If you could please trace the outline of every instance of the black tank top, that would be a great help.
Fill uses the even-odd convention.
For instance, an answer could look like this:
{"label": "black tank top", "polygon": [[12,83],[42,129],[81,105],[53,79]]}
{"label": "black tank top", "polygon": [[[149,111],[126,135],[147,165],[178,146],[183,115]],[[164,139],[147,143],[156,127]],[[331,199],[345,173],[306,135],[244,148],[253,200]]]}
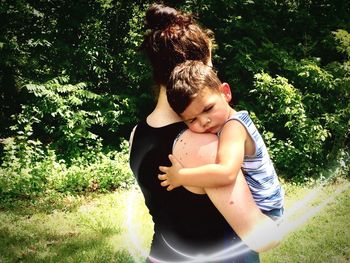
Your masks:
{"label": "black tank top", "polygon": [[[172,124],[159,128],[150,127],[145,121],[138,124],[135,130],[130,155],[130,166],[144,196],[146,205],[148,208],[154,223],[154,234],[152,242],[150,255],[155,258],[163,260],[187,260],[189,259],[173,251],[166,243],[181,252],[192,255],[207,255],[226,248],[230,245],[240,241],[238,237],[210,200],[207,195],[201,195],[192,193],[183,187],[176,188],[170,192],[160,185],[160,180],[156,177],[160,172],[158,168],[161,165],[169,166],[170,162],[167,157],[172,151],[173,142],[180,132],[186,129],[186,125],[181,122]],[[259,256],[250,250],[249,252],[228,261],[229,262],[259,262]]]}

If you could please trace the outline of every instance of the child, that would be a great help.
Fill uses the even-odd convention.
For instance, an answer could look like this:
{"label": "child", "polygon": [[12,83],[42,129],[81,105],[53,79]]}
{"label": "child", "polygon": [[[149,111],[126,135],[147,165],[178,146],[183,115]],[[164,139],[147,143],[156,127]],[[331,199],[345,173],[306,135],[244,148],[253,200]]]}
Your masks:
{"label": "child", "polygon": [[171,167],[159,167],[160,171],[166,173],[158,176],[162,186],[167,187],[169,191],[181,185],[201,187],[218,187],[233,183],[241,168],[255,201],[262,212],[276,220],[283,214],[284,191],[281,186],[263,140],[249,116],[247,111],[235,111],[229,104],[232,97],[229,85],[220,81],[212,68],[198,61],[187,61],[177,66],[173,71],[167,87],[167,95],[169,103],[175,112],[179,114],[192,131],[200,133],[216,133],[219,137],[219,145],[216,164],[209,164],[192,168],[183,168],[180,162],[170,155]]}

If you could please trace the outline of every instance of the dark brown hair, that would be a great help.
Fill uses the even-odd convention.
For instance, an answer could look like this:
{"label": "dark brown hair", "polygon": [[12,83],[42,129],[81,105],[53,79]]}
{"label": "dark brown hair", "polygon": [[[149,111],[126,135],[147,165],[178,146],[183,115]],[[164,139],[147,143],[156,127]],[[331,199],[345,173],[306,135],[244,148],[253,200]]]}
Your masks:
{"label": "dark brown hair", "polygon": [[167,86],[167,95],[168,101],[170,105],[175,112],[179,114],[183,113],[200,91],[205,88],[208,88],[218,93],[219,88],[222,83],[213,69],[209,66],[205,64],[200,61],[187,61],[176,66],[170,76]]}
{"label": "dark brown hair", "polygon": [[146,13],[146,25],[147,29],[141,48],[147,55],[153,68],[153,75],[156,83],[166,85],[171,73],[175,66],[187,60],[200,60],[207,64],[210,56],[210,43],[213,35],[211,31],[205,30],[198,25],[190,14],[186,14],[171,7],[160,4],[153,4],[148,9]]}

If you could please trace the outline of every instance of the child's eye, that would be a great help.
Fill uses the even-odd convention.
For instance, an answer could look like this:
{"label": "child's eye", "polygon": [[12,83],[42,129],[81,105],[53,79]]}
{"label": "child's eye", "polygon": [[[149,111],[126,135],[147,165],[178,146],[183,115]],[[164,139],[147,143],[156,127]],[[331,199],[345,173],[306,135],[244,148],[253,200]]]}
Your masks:
{"label": "child's eye", "polygon": [[204,112],[209,112],[213,107],[214,106],[210,106],[206,108],[205,107]]}
{"label": "child's eye", "polygon": [[193,124],[195,122],[196,118],[188,120],[185,122],[188,124]]}

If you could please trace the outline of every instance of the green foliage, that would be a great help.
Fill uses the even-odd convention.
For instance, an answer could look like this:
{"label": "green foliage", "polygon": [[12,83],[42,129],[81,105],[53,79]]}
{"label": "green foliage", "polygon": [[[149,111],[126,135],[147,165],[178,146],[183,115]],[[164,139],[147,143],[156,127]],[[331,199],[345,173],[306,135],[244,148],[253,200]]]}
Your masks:
{"label": "green foliage", "polygon": [[11,138],[4,141],[6,154],[0,169],[0,196],[2,196],[2,202],[10,201],[19,198],[31,198],[53,193],[58,192],[75,194],[85,192],[104,192],[113,190],[117,188],[127,188],[135,182],[128,165],[128,159],[127,142],[121,143],[121,151],[111,151],[104,155],[101,151],[95,153],[94,159],[83,156],[71,161],[73,165],[69,165],[63,160],[58,158],[53,151],[44,146],[38,141],[29,140],[21,141],[17,137],[16,140]]}
{"label": "green foliage", "polygon": [[61,166],[61,173],[59,174],[53,175],[52,182],[52,188],[61,192],[68,192],[73,193],[94,191],[103,192],[110,191],[119,188],[128,188],[134,181],[134,179],[129,168],[128,161],[127,143],[123,142],[121,146],[122,150],[118,152],[112,151],[106,154],[97,153],[96,160],[92,163],[87,161],[86,158],[80,158],[75,160],[74,164],[67,169],[65,165]]}
{"label": "green foliage", "polygon": [[[126,139],[137,120],[147,115],[154,103],[149,90],[152,85],[150,68],[138,50],[145,30],[143,26],[145,11],[151,1],[80,0],[76,1],[61,0],[33,1],[18,0],[14,1],[3,1],[0,7],[1,22],[0,30],[0,195],[27,197],[54,191],[70,192],[103,191],[124,186],[121,182],[130,180],[127,165],[127,155],[120,144]],[[185,0],[187,1],[163,1],[180,9],[195,13],[199,23],[214,31],[216,40],[213,61],[221,79],[232,86],[234,108],[249,110],[264,136],[280,174],[291,180],[303,181],[309,178],[323,176],[328,168],[340,167],[344,174],[349,171],[350,81],[350,28],[349,1],[317,1]]]}
{"label": "green foliage", "polygon": [[273,159],[280,170],[290,178],[294,176],[299,176],[306,177],[319,172],[325,166],[327,159],[324,151],[324,143],[329,136],[329,131],[323,127],[318,119],[309,117],[306,113],[305,107],[302,100],[302,94],[290,84],[288,83],[287,79],[281,77],[273,78],[265,73],[260,74],[256,74],[255,88],[251,92],[255,94],[259,102],[259,107],[256,112],[260,122],[265,129],[267,142]]}
{"label": "green foliage", "polygon": [[60,158],[65,160],[70,163],[71,160],[89,152],[91,157],[102,149],[101,138],[90,130],[95,126],[103,126],[113,124],[117,129],[121,120],[117,120],[129,106],[129,99],[118,96],[102,96],[87,90],[85,83],[80,83],[73,85],[68,83],[68,77],[62,76],[51,80],[43,84],[27,84],[24,88],[28,92],[28,96],[33,94],[32,102],[22,106],[22,111],[16,117],[18,122],[10,128],[17,133],[27,137],[28,139],[38,137],[52,148]]}
{"label": "green foliage", "polygon": [[254,87],[251,91],[256,101],[253,109],[257,116],[264,131],[271,152],[279,170],[289,178],[306,178],[311,176],[318,177],[326,167],[331,167],[344,161],[344,156],[349,156],[348,140],[350,119],[349,102],[349,69],[346,60],[343,64],[333,63],[322,68],[317,60],[303,60],[288,67],[290,78],[295,84],[290,84],[287,79],[280,77],[273,78],[267,73],[256,74]]}
{"label": "green foliage", "polygon": [[342,29],[339,29],[333,32],[332,32],[335,36],[336,39],[339,43],[339,45],[337,45],[337,50],[342,53],[344,53],[347,57],[347,59],[350,59],[350,35],[347,31]]}
{"label": "green foliage", "polygon": [[87,90],[86,83],[70,84],[68,77],[63,76],[50,80],[43,84],[27,84],[22,91],[27,91],[30,103],[23,105],[22,110],[16,117],[16,124],[11,127],[15,135],[3,141],[4,147],[4,156],[2,160],[0,183],[0,193],[5,199],[20,198],[29,198],[54,191],[77,193],[87,191],[106,191],[115,189],[119,187],[127,187],[133,180],[128,167],[126,147],[124,142],[120,147],[120,152],[112,151],[104,153],[102,139],[96,134],[91,131],[94,125],[104,126],[112,123],[118,128],[118,117],[123,114],[123,109],[128,107],[129,100],[116,95],[110,97],[99,95]]}
{"label": "green foliage", "polygon": [[0,134],[13,135],[9,127],[13,124],[10,115],[20,113],[21,105],[28,104],[28,98],[20,91],[26,83],[44,83],[49,79],[53,79],[62,75],[69,76],[70,81],[74,83],[89,83],[87,90],[103,96],[109,96],[128,97],[129,101],[137,103],[127,115],[120,115],[118,128],[112,125],[107,129],[119,131],[121,137],[125,137],[136,118],[145,107],[139,107],[140,103],[144,101],[145,96],[139,96],[145,91],[145,87],[142,83],[147,81],[148,71],[136,49],[140,43],[143,28],[142,27],[145,5],[136,2],[130,3],[126,1],[82,1],[52,0],[44,2],[37,2],[20,0],[13,3],[5,2],[0,6],[0,12],[4,19],[0,27],[1,36],[0,41],[0,104],[1,109]]}
{"label": "green foliage", "polygon": [[4,201],[9,198],[18,197],[23,198],[37,195],[43,192],[47,183],[47,172],[53,173],[49,168],[50,164],[46,161],[50,159],[52,152],[45,152],[40,142],[38,141],[29,140],[16,143],[12,137],[4,141],[6,155],[5,155],[0,171],[0,194]]}
{"label": "green foliage", "polygon": [[[311,177],[322,177],[328,172],[324,171],[338,166],[349,167],[349,128],[350,124],[349,97],[349,26],[350,18],[348,1],[251,1],[242,0],[234,1],[215,1],[187,0],[181,7],[187,10],[196,12],[202,24],[214,31],[217,47],[213,52],[214,64],[222,80],[231,84],[234,107],[247,110],[251,112],[264,136],[280,174],[289,179],[304,181]],[[225,16],[219,15],[224,9]],[[350,168],[344,168],[344,173]]]}

